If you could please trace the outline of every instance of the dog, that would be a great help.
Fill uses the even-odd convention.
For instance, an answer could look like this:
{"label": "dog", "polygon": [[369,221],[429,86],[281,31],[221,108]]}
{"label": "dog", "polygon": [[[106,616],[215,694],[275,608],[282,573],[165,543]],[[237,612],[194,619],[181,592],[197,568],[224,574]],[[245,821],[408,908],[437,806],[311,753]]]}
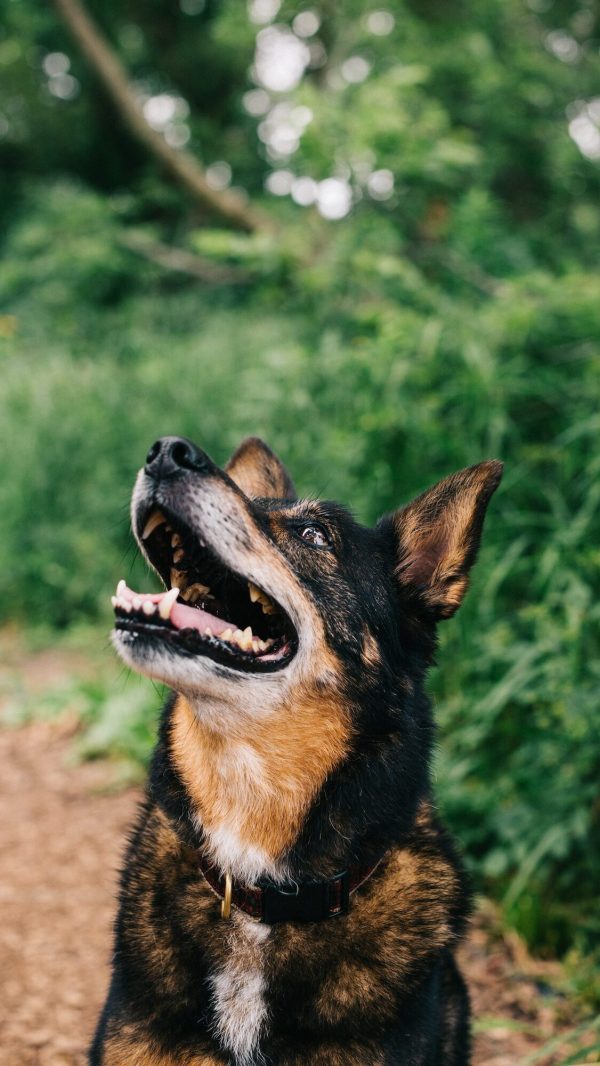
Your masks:
{"label": "dog", "polygon": [[120,581],[114,601],[114,645],[125,663],[173,690],[165,706],[143,806],[130,840],[122,874],[111,984],[89,1056],[91,1066],[463,1066],[469,1059],[469,997],[453,956],[468,917],[469,891],[461,861],[435,813],[429,773],[434,727],[424,684],[436,647],[436,625],[459,608],[479,546],[486,507],[501,478],[502,463],[489,460],[450,476],[369,529],[336,503],[298,499],[290,476],[275,454],[258,438],[245,439],[224,470],[185,438],[166,437],[155,442],[137,479],[132,500],[132,528],[142,551],[169,591],[138,595]]}

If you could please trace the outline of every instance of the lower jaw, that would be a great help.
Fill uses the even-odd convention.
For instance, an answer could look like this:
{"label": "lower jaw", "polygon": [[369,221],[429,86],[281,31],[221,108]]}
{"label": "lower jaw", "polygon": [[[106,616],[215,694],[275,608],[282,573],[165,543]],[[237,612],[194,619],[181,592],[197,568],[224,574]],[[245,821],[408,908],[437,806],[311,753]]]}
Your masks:
{"label": "lower jaw", "polygon": [[119,640],[132,652],[135,647],[142,652],[147,649],[155,653],[163,649],[189,660],[197,660],[208,659],[217,664],[239,674],[271,674],[284,669],[293,659],[297,650],[296,641],[288,641],[280,650],[281,654],[276,658],[265,660],[223,645],[218,638],[206,635],[200,636],[196,629],[171,629],[165,626],[139,622],[128,618],[116,620],[115,631]]}

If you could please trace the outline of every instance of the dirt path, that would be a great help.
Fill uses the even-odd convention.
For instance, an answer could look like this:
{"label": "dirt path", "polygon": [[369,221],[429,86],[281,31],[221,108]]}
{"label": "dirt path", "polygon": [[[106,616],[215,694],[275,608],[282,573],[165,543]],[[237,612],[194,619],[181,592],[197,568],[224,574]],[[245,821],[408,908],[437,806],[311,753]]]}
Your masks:
{"label": "dirt path", "polygon": [[22,729],[0,732],[0,822],[2,829],[0,960],[1,983],[0,1060],[4,1066],[67,1066],[85,1062],[84,1053],[107,982],[111,922],[114,908],[115,878],[125,828],[134,813],[137,796],[133,791],[110,795],[98,791],[106,785],[106,766],[90,763],[69,769],[69,739],[57,725],[37,723]]}
{"label": "dirt path", "polygon": [[[15,730],[0,730],[0,816],[2,861],[0,883],[0,1060],[3,1066],[84,1066],[85,1052],[106,987],[117,870],[126,830],[139,797],[134,790],[112,794],[105,790],[112,770],[103,763],[71,766],[70,724],[37,723]],[[477,1034],[474,1066],[516,1066],[559,1031],[560,1001],[545,995],[543,966],[525,974],[533,966],[516,943],[511,949],[504,941],[493,942],[487,923],[480,918],[463,953],[476,1013],[485,1030]],[[559,1048],[556,1054],[537,1059],[536,1066],[546,1066],[561,1061]]]}

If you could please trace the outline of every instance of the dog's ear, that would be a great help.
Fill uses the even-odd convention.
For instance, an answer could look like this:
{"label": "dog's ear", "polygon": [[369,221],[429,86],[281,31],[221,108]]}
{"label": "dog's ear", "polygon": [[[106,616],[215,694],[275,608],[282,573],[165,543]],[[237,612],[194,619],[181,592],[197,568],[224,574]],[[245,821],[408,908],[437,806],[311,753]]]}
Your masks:
{"label": "dog's ear", "polygon": [[242,442],[224,469],[229,476],[247,496],[292,499],[296,497],[295,487],[283,464],[263,441],[255,437],[249,437]]}
{"label": "dog's ear", "polygon": [[503,464],[493,459],[463,470],[441,481],[392,516],[398,556],[396,575],[402,587],[414,594],[437,619],[449,618],[460,606],[468,586],[468,574],[477,554],[487,505],[502,476]]}

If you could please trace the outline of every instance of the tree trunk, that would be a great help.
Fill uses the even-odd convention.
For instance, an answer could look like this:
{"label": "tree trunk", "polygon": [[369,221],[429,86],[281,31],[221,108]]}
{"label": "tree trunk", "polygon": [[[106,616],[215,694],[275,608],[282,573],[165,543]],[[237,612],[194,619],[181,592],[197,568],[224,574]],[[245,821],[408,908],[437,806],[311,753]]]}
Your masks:
{"label": "tree trunk", "polygon": [[238,195],[231,191],[215,191],[208,183],[203,169],[191,153],[171,148],[160,133],[152,129],[145,120],[124,67],[116,53],[78,0],[54,0],[55,6],[115,105],[123,121],[139,142],[156,157],[169,173],[198,201],[233,226],[247,232],[270,228],[268,220],[262,217]]}

